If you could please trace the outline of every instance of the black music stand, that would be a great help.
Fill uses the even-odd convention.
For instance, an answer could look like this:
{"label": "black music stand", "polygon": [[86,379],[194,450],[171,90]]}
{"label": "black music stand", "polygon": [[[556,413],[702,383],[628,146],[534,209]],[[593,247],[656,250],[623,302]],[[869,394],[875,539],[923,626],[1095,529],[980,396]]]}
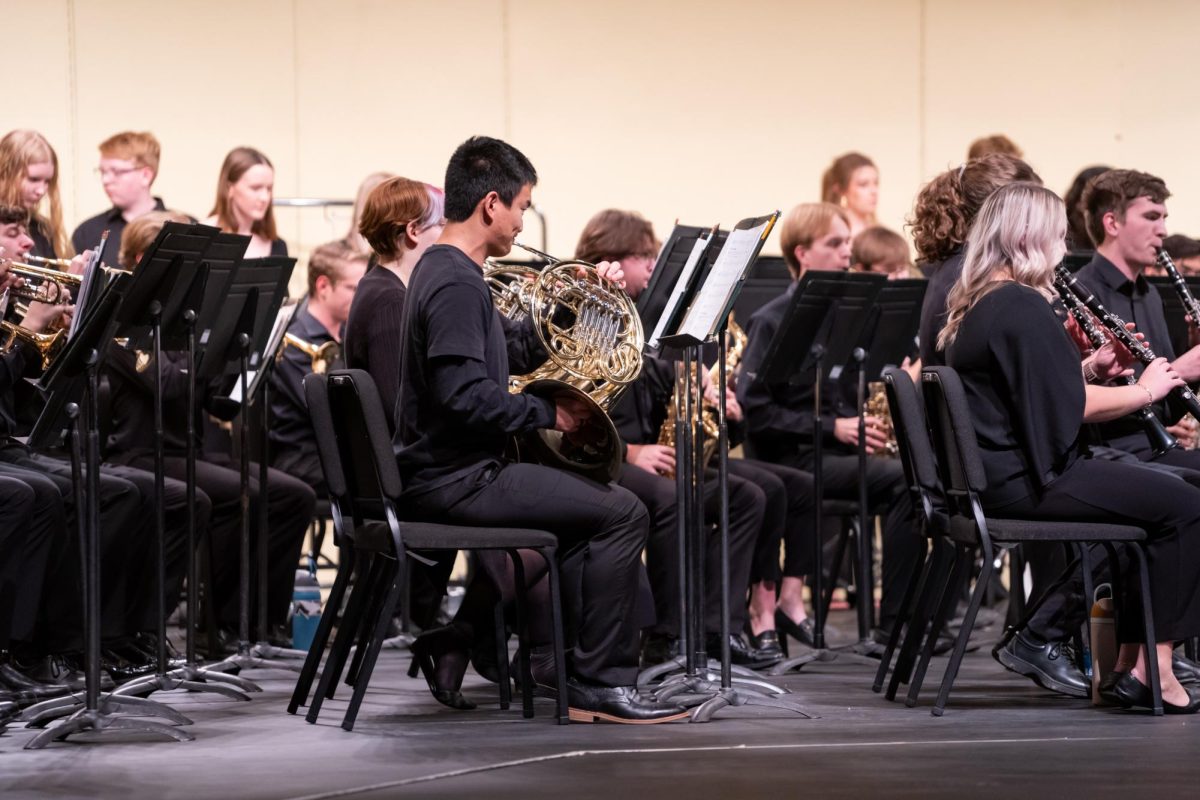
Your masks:
{"label": "black music stand", "polygon": [[[73,331],[66,347],[39,383],[51,396],[29,439],[34,446],[58,440],[65,424],[72,466],[72,481],[75,494],[82,555],[85,641],[85,696],[56,698],[26,710],[29,727],[41,727],[56,719],[70,715],[63,723],[37,734],[24,747],[37,750],[77,733],[110,730],[129,730],[160,734],[181,742],[195,739],[191,734],[160,722],[116,715],[120,713],[162,717],[178,724],[190,724],[190,720],[170,707],[144,698],[100,694],[100,594],[99,413],[98,388],[100,363],[118,325],[115,316],[128,280],[119,275],[102,290]],[[82,390],[83,413],[72,399]],[[80,438],[87,440],[84,456],[80,455]]]}
{"label": "black music stand", "polygon": [[[237,652],[207,669],[214,671],[275,668],[300,672],[300,667],[286,661],[264,657],[256,653],[250,639],[250,573],[249,408],[255,398],[250,383],[255,380],[256,389],[264,384],[259,375],[263,370],[266,345],[277,313],[285,296],[295,259],[278,257],[242,261],[232,280],[220,323],[213,328],[199,370],[198,379],[225,377],[234,379],[229,394],[242,407],[238,416],[239,460],[241,487],[241,521],[239,583],[239,624]],[[259,530],[259,562],[260,598],[265,597],[267,529]],[[260,503],[266,505],[267,485],[259,483]],[[265,639],[265,631],[258,631],[259,639]]]}
{"label": "black music stand", "polygon": [[[859,475],[856,580],[859,598],[857,606],[858,642],[850,650],[861,655],[874,655],[884,648],[873,640],[874,606],[872,555],[873,525],[867,498],[866,468],[867,464],[865,409],[868,383],[882,379],[882,370],[888,366],[901,364],[912,352],[927,283],[924,279],[891,280],[882,285],[869,312],[869,317],[861,335],[860,344],[851,354],[857,370],[858,445],[857,450]],[[842,559],[838,556],[832,566],[831,575],[839,573]]]}
{"label": "black music stand", "polygon": [[814,578],[810,593],[813,599],[814,649],[809,653],[783,661],[768,672],[779,676],[813,661],[830,661],[842,658],[855,663],[874,664],[874,660],[856,653],[830,649],[825,646],[825,617],[823,605],[823,549],[821,536],[824,498],[822,457],[823,439],[822,385],[832,365],[843,365],[850,357],[868,319],[868,312],[886,277],[876,274],[833,271],[807,271],[793,289],[792,300],[769,347],[758,375],[747,377],[773,387],[813,386],[814,530],[819,533],[814,538]]}

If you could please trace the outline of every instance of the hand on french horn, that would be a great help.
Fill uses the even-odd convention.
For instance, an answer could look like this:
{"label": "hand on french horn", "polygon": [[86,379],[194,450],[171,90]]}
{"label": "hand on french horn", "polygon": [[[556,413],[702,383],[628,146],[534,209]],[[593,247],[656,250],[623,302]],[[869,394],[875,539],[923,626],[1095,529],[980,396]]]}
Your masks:
{"label": "hand on french horn", "polygon": [[573,433],[578,430],[587,422],[591,415],[590,407],[578,399],[567,394],[555,396],[554,400],[556,411],[555,430],[568,434]]}
{"label": "hand on french horn", "polygon": [[[602,261],[596,265],[597,272],[601,277],[605,278],[620,288],[625,289],[626,284],[624,278],[624,273],[619,262],[615,261]],[[585,277],[585,270],[579,269],[579,278]]]}
{"label": "hand on french horn", "polygon": [[1186,384],[1170,362],[1161,357],[1156,359],[1147,366],[1138,380],[1137,385],[1144,389],[1155,402],[1162,399],[1175,389]]}

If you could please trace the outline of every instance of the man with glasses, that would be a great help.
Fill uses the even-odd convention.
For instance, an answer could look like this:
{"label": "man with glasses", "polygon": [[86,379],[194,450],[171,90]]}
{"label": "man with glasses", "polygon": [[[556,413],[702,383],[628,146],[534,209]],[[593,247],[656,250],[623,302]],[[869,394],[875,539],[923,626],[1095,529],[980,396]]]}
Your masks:
{"label": "man with glasses", "polygon": [[157,175],[160,155],[160,143],[151,133],[126,131],[113,135],[99,145],[100,159],[96,172],[100,177],[105,192],[113,204],[112,208],[81,223],[72,234],[72,245],[77,253],[95,247],[105,229],[110,232],[106,252],[113,254],[119,253],[121,236],[128,223],[152,211],[166,209],[163,201],[152,194],[151,187]]}

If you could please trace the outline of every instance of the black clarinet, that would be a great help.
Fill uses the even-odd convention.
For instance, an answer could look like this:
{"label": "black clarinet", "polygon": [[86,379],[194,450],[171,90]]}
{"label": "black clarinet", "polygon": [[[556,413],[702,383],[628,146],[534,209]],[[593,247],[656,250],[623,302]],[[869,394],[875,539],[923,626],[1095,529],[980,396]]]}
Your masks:
{"label": "black clarinet", "polygon": [[[1075,278],[1066,267],[1061,264],[1055,268],[1056,283],[1060,282],[1076,296],[1117,341],[1129,350],[1143,364],[1148,365],[1158,357],[1149,346],[1135,337],[1125,326],[1125,322],[1104,307],[1094,295]],[[1172,390],[1171,394],[1176,396],[1193,416],[1200,420],[1200,402],[1190,388],[1185,385]]]}
{"label": "black clarinet", "polygon": [[[1098,325],[1097,320],[1078,297],[1074,294],[1061,277],[1056,275],[1055,286],[1065,306],[1089,341],[1094,350],[1098,350],[1108,342],[1108,338]],[[1176,438],[1167,430],[1149,404],[1132,413],[1142,425],[1153,453],[1152,458],[1157,458],[1169,451],[1180,446]],[[1126,385],[1136,385],[1136,379],[1129,374],[1122,377]]]}
{"label": "black clarinet", "polygon": [[1169,254],[1161,247],[1158,251],[1157,263],[1167,274],[1183,306],[1193,325],[1200,325],[1200,304],[1192,293],[1184,278],[1178,270]]}

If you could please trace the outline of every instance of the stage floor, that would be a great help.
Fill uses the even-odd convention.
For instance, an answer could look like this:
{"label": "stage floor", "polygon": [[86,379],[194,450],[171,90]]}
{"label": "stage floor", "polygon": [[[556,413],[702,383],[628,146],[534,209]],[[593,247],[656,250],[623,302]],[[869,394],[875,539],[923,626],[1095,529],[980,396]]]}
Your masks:
{"label": "stage floor", "polygon": [[[385,649],[354,732],[339,728],[347,691],[326,705],[318,726],[284,712],[294,679],[284,672],[246,673],[266,690],[246,704],[207,695],[158,695],[192,718],[195,742],[180,743],[107,735],[104,741],[59,743],[38,752],[22,750],[32,732],[13,726],[0,738],[0,798],[58,798],[258,798],[521,797],[525,798],[602,797],[1008,797],[1021,792],[1072,797],[1191,796],[1200,781],[1200,718],[1150,716],[1107,709],[1050,694],[1003,670],[989,655],[991,637],[983,636],[984,647],[967,658],[945,717],[935,718],[928,713],[946,659],[935,659],[920,706],[911,710],[870,692],[874,669],[843,663],[817,664],[780,680],[796,700],[821,718],[807,719],[772,709],[725,709],[709,724],[674,723],[660,726],[553,725],[550,701],[538,700],[535,720],[522,720],[519,710],[499,711],[494,686],[470,676],[464,690],[481,708],[462,713],[437,705],[420,681],[406,678],[407,652]],[[850,616],[837,615],[836,624],[851,631]]]}

